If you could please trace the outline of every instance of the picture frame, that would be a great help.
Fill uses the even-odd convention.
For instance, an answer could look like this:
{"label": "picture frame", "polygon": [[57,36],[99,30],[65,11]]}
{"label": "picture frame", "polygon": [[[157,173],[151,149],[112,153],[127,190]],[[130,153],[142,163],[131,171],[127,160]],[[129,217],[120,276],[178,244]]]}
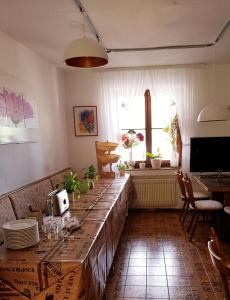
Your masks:
{"label": "picture frame", "polygon": [[91,136],[98,136],[98,129],[97,110],[97,106],[73,106],[74,122],[74,129],[75,135],[76,137]]}

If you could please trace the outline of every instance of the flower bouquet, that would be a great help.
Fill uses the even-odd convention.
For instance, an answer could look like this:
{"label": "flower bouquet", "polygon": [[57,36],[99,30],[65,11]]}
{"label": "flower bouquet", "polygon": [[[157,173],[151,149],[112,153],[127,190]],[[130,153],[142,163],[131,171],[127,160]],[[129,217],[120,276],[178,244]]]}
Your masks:
{"label": "flower bouquet", "polygon": [[127,133],[123,134],[122,134],[121,138],[123,147],[126,149],[129,149],[129,160],[127,163],[129,168],[132,169],[134,168],[135,162],[133,159],[132,154],[132,148],[136,146],[141,142],[144,141],[144,137],[142,133],[135,133],[137,132],[133,129],[129,129]]}

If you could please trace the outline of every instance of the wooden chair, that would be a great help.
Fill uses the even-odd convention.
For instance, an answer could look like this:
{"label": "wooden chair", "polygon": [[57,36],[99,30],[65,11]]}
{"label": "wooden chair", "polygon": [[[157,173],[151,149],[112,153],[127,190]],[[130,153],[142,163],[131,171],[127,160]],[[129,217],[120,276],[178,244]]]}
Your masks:
{"label": "wooden chair", "polygon": [[217,213],[221,210],[223,209],[223,205],[219,202],[215,200],[209,199],[211,200],[195,200],[191,180],[186,174],[183,178],[183,183],[184,181],[186,191],[188,195],[189,203],[189,208],[192,212],[193,214],[188,228],[188,232],[190,232],[190,236],[189,240],[192,241],[197,225],[200,215],[206,216],[211,218],[212,221],[216,220],[218,226],[218,218]]}
{"label": "wooden chair", "polygon": [[[177,170],[175,173],[180,188],[181,194],[180,196],[182,201],[184,202],[183,205],[180,215],[180,220],[183,226],[188,212],[189,206],[189,202],[188,195],[186,192],[185,186],[183,180],[183,174],[181,170]],[[210,199],[210,195],[206,193],[202,192],[195,192],[195,190],[193,194],[196,201],[197,200],[201,200]]]}
{"label": "wooden chair", "polygon": [[216,234],[214,229],[212,227],[211,229],[211,239],[208,243],[208,248],[211,259],[214,266],[217,270],[219,274],[221,281],[223,289],[224,295],[224,300],[230,300],[230,294],[227,277],[230,275],[230,261],[227,260],[221,248]]}

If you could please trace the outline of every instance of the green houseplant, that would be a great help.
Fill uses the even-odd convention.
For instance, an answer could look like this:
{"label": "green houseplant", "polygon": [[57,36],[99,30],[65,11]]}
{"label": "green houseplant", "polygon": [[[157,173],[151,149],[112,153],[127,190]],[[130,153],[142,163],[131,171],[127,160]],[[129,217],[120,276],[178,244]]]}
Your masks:
{"label": "green houseplant", "polygon": [[68,194],[71,194],[71,199],[74,200],[74,193],[77,192],[79,199],[80,183],[80,182],[77,177],[77,173],[70,171],[69,173],[64,176],[63,181],[63,186],[66,190]]}
{"label": "green houseplant", "polygon": [[160,149],[158,146],[157,151],[156,153],[148,152],[147,151],[146,156],[150,158],[152,167],[154,169],[159,169],[161,166],[162,159],[162,155],[160,151]]}
{"label": "green houseplant", "polygon": [[178,118],[176,113],[173,118],[172,118],[170,122],[167,126],[163,128],[163,131],[169,135],[169,140],[172,146],[172,150],[170,162],[171,167],[178,167],[179,157],[179,155],[177,151],[177,143],[179,126],[178,123]]}
{"label": "green houseplant", "polygon": [[124,176],[125,175],[126,165],[125,163],[121,162],[120,161],[117,165],[118,171],[119,169],[120,176]]}
{"label": "green houseplant", "polygon": [[87,169],[86,173],[85,174],[85,178],[87,178],[90,184],[90,188],[93,188],[94,186],[94,182],[98,180],[98,174],[97,176],[96,167],[95,169],[94,165],[90,165]]}

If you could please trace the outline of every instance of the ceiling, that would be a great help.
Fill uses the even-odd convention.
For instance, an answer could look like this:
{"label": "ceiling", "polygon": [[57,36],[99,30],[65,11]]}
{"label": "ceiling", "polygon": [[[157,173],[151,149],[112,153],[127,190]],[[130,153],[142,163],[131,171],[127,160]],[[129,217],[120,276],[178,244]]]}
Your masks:
{"label": "ceiling", "polygon": [[[83,5],[102,39],[103,44],[107,49],[116,48],[136,48],[213,43],[221,30],[230,18],[230,0],[224,0],[115,0],[80,0]],[[83,23],[85,23],[87,37],[93,37],[77,6],[73,0],[0,0],[0,29],[16,40],[30,48],[55,65],[68,69],[73,69],[64,65],[63,58],[66,46],[75,39],[83,37]],[[228,28],[219,42],[213,47],[193,49],[143,51],[113,52],[109,53],[109,63],[104,67],[124,67],[205,63],[212,62],[214,55],[217,63],[230,63],[230,28]]]}

